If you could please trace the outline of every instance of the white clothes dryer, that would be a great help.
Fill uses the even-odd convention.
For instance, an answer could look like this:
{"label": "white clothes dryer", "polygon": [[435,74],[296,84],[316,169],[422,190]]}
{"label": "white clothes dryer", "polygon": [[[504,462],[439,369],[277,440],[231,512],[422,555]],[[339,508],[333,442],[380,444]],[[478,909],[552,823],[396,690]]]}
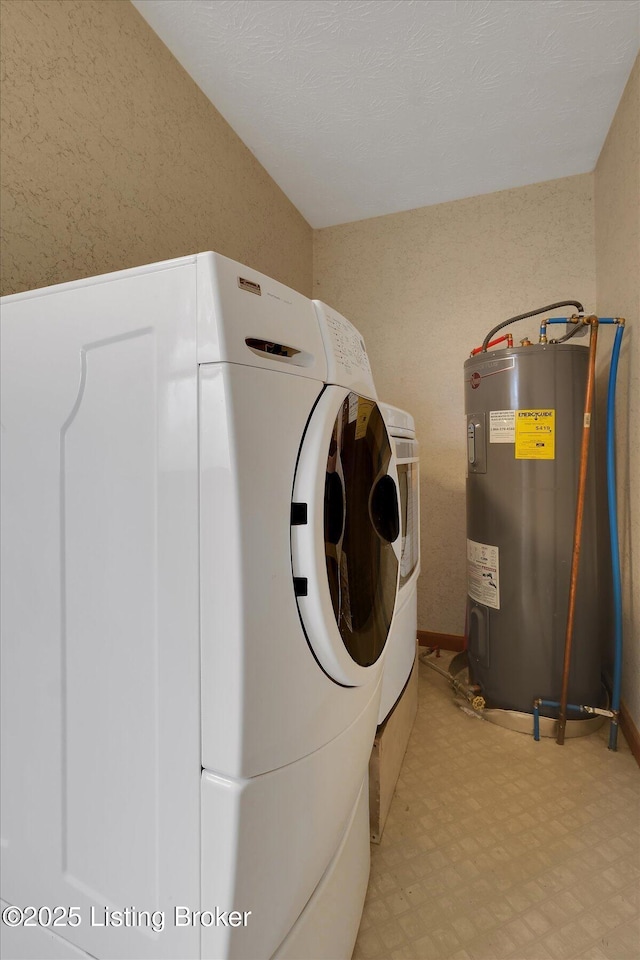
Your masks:
{"label": "white clothes dryer", "polygon": [[409,413],[386,403],[379,403],[395,450],[400,501],[401,529],[401,552],[399,586],[395,616],[386,646],[378,724],[382,723],[390,713],[401,694],[412,670],[416,651],[417,627],[417,581],[420,571],[419,447],[416,439],[414,419]]}
{"label": "white clothes dryer", "polygon": [[[326,935],[326,956],[351,955],[368,878],[367,764],[379,709],[383,654],[394,612],[401,563],[395,455],[379,408],[363,340],[343,316],[250,269],[211,252],[4,298],[2,309],[2,494],[3,558],[2,711],[2,896],[8,904],[74,904],[82,922],[60,925],[34,947],[23,937],[20,956],[58,956],[60,939],[94,958],[206,958],[316,956],[318,918],[327,903],[341,902],[342,917]],[[136,922],[109,922],[130,906]]]}

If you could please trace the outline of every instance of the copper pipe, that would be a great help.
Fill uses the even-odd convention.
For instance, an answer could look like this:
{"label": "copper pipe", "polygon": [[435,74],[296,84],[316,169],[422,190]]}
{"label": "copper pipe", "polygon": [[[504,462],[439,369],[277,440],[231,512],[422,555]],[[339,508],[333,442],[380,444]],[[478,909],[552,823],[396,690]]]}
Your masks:
{"label": "copper pipe", "polygon": [[572,562],[570,578],[568,611],[566,628],[562,686],[560,701],[558,731],[556,743],[560,746],[564,744],[567,713],[568,688],[575,614],[578,575],[581,546],[588,460],[595,381],[595,370],[598,327],[598,317],[592,316],[585,319],[585,323],[590,323],[590,334],[587,383],[586,388],[578,483]]}

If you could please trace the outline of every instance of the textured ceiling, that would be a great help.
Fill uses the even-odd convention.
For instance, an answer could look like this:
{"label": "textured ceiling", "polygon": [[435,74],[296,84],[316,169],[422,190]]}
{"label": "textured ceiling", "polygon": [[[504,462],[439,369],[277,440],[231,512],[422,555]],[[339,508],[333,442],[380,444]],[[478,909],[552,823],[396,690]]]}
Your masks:
{"label": "textured ceiling", "polygon": [[133,0],[135,6],[312,226],[322,227],[593,170],[638,50],[640,35],[640,0],[230,0]]}

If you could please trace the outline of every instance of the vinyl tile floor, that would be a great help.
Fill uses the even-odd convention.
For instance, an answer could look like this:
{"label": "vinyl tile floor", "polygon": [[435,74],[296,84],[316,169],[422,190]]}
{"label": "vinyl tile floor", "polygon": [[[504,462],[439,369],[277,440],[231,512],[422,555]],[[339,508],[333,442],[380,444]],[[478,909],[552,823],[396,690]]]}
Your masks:
{"label": "vinyl tile floor", "polygon": [[[372,844],[371,876],[353,960],[445,960],[638,960],[640,956],[640,771],[621,733],[617,753],[607,750],[608,724],[590,736],[567,740],[563,746],[499,727],[461,711],[446,680],[421,662],[419,669],[419,708],[380,845]],[[443,655],[436,663],[445,667],[451,655]]]}

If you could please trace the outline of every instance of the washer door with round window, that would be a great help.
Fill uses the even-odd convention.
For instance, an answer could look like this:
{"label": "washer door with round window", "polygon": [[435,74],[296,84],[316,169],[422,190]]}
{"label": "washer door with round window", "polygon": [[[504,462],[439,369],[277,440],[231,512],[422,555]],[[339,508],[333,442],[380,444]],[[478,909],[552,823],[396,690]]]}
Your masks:
{"label": "washer door with round window", "polygon": [[320,666],[335,681],[346,686],[357,686],[370,682],[373,667],[384,650],[394,613],[400,565],[399,506],[395,455],[377,402],[338,386],[326,386],[310,418],[301,447],[293,491],[291,539],[293,578],[300,616],[308,642]]}

